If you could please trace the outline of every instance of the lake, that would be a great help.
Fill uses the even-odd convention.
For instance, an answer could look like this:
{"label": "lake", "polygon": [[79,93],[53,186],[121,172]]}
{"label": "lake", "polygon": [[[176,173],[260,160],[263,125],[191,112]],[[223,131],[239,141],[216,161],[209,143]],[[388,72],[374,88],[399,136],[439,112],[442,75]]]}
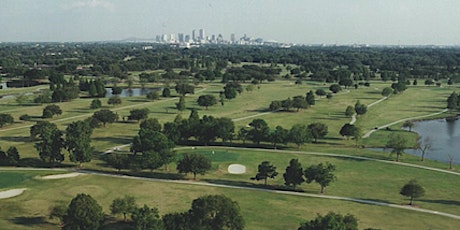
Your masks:
{"label": "lake", "polygon": [[[460,164],[460,120],[452,121],[447,121],[444,119],[438,119],[434,120],[430,120],[415,122],[415,125],[412,129],[412,131],[417,132],[421,136],[421,140],[424,141],[428,137],[431,143],[431,148],[426,151],[425,158],[442,162],[449,162],[449,155],[453,156],[453,162],[456,164]],[[407,154],[412,154],[421,157],[421,151],[413,149],[406,149],[404,152]],[[370,148],[374,150],[390,152],[392,149]]]}
{"label": "lake", "polygon": [[[412,130],[416,132],[421,136],[423,141],[427,137],[429,137],[431,142],[431,148],[426,156],[426,158],[444,162],[449,162],[449,153],[453,158],[453,162],[460,165],[460,120],[452,121],[447,121],[444,119],[437,119],[435,120],[429,120],[425,121],[415,122],[415,126]],[[414,154],[414,151],[411,153]],[[420,155],[420,152],[417,154]],[[409,152],[409,150],[405,152]]]}
{"label": "lake", "polygon": [[[130,89],[123,89],[120,95],[117,96],[123,97],[127,97],[144,96],[146,95],[150,92],[155,91],[159,91],[163,89],[161,88],[134,88]],[[112,92],[112,88],[105,88],[107,92],[105,97],[107,97],[108,98],[113,96]]]}

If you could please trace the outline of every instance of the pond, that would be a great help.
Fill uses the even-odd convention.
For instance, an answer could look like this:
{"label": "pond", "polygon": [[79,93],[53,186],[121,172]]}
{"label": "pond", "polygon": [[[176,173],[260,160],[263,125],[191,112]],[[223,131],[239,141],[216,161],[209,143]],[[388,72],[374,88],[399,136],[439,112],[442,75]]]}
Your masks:
{"label": "pond", "polygon": [[431,120],[416,122],[415,126],[412,130],[416,132],[421,136],[423,140],[428,137],[431,143],[431,148],[428,152],[427,158],[439,161],[445,162],[449,162],[449,155],[453,158],[453,162],[460,164],[460,120],[451,121],[447,121],[444,119],[437,119],[435,120]]}
{"label": "pond", "polygon": [[[430,120],[415,122],[415,125],[412,129],[412,131],[417,132],[421,136],[422,144],[428,137],[430,144],[431,148],[428,150],[426,152],[425,158],[434,160],[442,162],[449,162],[450,159],[449,154],[453,159],[454,164],[460,164],[460,120],[451,121],[447,121],[444,119],[436,119],[434,120]],[[421,157],[421,151],[413,149],[406,149],[404,153],[415,155]],[[390,152],[392,149],[372,148],[375,150],[385,151]]]}
{"label": "pond", "polygon": [[[163,89],[161,88],[133,88],[129,89],[123,89],[120,95],[117,96],[124,97],[129,97],[144,96],[153,91],[159,91]],[[105,88],[107,92],[105,97],[107,97],[108,98],[113,96],[112,92],[112,88]]]}

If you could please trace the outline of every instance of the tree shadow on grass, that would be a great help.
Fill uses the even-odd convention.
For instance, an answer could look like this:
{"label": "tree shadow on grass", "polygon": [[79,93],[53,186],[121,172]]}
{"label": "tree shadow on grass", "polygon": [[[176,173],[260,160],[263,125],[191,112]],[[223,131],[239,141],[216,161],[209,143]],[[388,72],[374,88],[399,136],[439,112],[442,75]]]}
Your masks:
{"label": "tree shadow on grass", "polygon": [[26,142],[30,141],[30,137],[28,136],[2,136],[1,138],[0,136],[0,140],[4,140],[10,142]]}
{"label": "tree shadow on grass", "polygon": [[417,200],[421,202],[433,203],[440,204],[451,205],[455,205],[460,206],[460,201],[458,200],[434,200],[422,199],[424,200],[420,199],[422,200]]}
{"label": "tree shadow on grass", "polygon": [[127,144],[131,143],[132,139],[132,137],[96,137],[92,139],[96,141],[100,141],[112,143],[115,145],[120,145]]}
{"label": "tree shadow on grass", "polygon": [[43,216],[19,216],[21,217],[16,217],[12,219],[9,220],[14,224],[26,226],[39,229],[41,228],[45,228],[47,229],[48,227],[55,226],[54,224],[47,222],[45,217]]}

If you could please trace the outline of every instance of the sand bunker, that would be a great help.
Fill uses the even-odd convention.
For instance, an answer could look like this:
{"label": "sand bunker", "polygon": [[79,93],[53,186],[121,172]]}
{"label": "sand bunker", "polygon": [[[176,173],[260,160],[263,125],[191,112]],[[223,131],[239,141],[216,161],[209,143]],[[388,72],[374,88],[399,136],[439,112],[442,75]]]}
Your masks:
{"label": "sand bunker", "polygon": [[246,173],[246,167],[244,165],[238,164],[232,164],[228,166],[228,172],[231,174],[242,174]]}
{"label": "sand bunker", "polygon": [[1,191],[0,194],[0,199],[2,199],[11,198],[19,195],[23,193],[26,189],[27,188],[23,188],[19,189],[13,189],[5,191]]}
{"label": "sand bunker", "polygon": [[41,179],[55,179],[68,178],[75,177],[81,175],[81,173],[77,173],[75,172],[73,173],[61,174],[45,176],[41,177]]}

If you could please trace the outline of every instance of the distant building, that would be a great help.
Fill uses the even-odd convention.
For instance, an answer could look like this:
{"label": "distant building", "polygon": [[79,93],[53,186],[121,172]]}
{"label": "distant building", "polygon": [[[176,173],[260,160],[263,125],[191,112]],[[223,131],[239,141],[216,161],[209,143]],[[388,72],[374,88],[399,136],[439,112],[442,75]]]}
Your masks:
{"label": "distant building", "polygon": [[200,29],[199,32],[200,41],[201,40],[205,40],[206,38],[205,32],[204,29]]}
{"label": "distant building", "polygon": [[196,30],[192,30],[192,39],[193,41],[197,41],[198,40],[196,32]]}
{"label": "distant building", "polygon": [[234,33],[232,33],[230,37],[230,39],[231,43],[235,43],[236,41],[236,37]]}
{"label": "distant building", "polygon": [[178,36],[178,41],[181,43],[185,42],[184,38],[184,34],[183,33],[179,33]]}

